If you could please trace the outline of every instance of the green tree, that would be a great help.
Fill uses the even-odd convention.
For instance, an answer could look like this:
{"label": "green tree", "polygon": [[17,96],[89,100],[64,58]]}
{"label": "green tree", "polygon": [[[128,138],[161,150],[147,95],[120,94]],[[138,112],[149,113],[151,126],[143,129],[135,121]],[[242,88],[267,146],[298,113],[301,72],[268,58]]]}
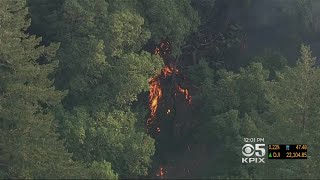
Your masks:
{"label": "green tree", "polygon": [[266,49],[263,55],[254,57],[251,61],[254,62],[258,62],[262,63],[263,67],[270,72],[270,79],[274,79],[276,76],[276,71],[282,71],[285,67],[287,64],[287,60],[279,51],[275,51],[270,49]]}
{"label": "green tree", "polygon": [[144,0],[140,1],[141,5],[141,13],[145,18],[146,22],[146,26],[151,32],[151,39],[155,42],[159,42],[161,38],[168,38],[172,44],[174,49],[173,52],[175,54],[179,53],[181,44],[182,46],[185,42],[185,39],[190,33],[195,32],[200,22],[197,12],[193,9],[190,3],[190,0],[183,0],[179,1],[171,0],[163,0],[155,1]]}
{"label": "green tree", "polygon": [[243,141],[243,137],[263,137],[264,132],[261,128],[265,124],[260,116],[267,110],[265,95],[268,76],[268,71],[264,70],[261,63],[253,63],[245,69],[241,68],[239,73],[229,72],[225,70],[218,71],[216,77],[217,81],[213,83],[212,76],[212,72],[206,63],[200,63],[201,66],[206,67],[201,70],[197,70],[197,74],[193,73],[197,77],[201,77],[201,74],[207,74],[206,78],[211,76],[211,80],[207,79],[199,80],[201,84],[198,97],[200,103],[205,101],[205,104],[201,103],[201,108],[195,111],[199,119],[197,127],[194,134],[194,140],[207,145],[212,156],[208,157],[212,163],[208,166],[202,168],[204,172],[198,173],[204,177],[227,178],[246,178],[251,177],[250,170],[255,167],[249,167],[241,165],[241,146]]}
{"label": "green tree", "polygon": [[215,101],[214,105],[215,113],[219,114],[220,113],[229,111],[231,109],[236,109],[240,111],[240,115],[242,116],[246,113],[249,113],[253,111],[257,111],[261,112],[265,110],[265,100],[264,96],[266,85],[266,81],[268,78],[268,71],[264,70],[261,63],[253,63],[245,69],[240,67],[240,73],[235,73],[222,70],[219,73],[220,79],[217,81],[214,93],[213,93]]}
{"label": "green tree", "polygon": [[299,143],[308,145],[308,161],[300,161],[290,162],[286,161],[280,162],[270,162],[265,168],[256,168],[256,173],[254,177],[283,178],[318,178],[319,176],[318,170],[314,168],[319,166],[319,160],[315,159],[317,148],[320,146],[318,141],[319,137],[318,129],[319,125],[319,102],[320,94],[318,90],[319,86],[320,72],[318,67],[315,67],[315,58],[312,57],[310,47],[302,45],[300,51],[301,55],[295,67],[287,67],[282,72],[278,72],[277,75],[276,80],[268,82],[266,96],[269,108],[268,115],[262,118],[266,122],[265,126],[262,130],[271,144],[281,142],[289,144],[295,144]]}
{"label": "green tree", "polygon": [[301,45],[301,55],[297,63],[296,67],[292,68],[287,67],[283,73],[278,73],[277,80],[278,81],[270,82],[270,89],[267,95],[271,110],[276,116],[279,122],[291,122],[290,124],[294,125],[302,131],[306,128],[314,125],[318,121],[312,121],[311,119],[316,116],[319,110],[319,93],[317,90],[319,87],[318,83],[316,83],[320,76],[318,68],[314,66],[315,64],[315,58],[312,57],[310,47]]}
{"label": "green tree", "polygon": [[54,30],[55,27],[60,25],[61,17],[61,8],[64,2],[64,0],[58,0],[54,1],[46,0],[27,0],[27,5],[30,13],[29,14],[31,18],[32,19],[31,24],[28,28],[28,31],[32,34],[34,34],[42,37],[42,42],[49,44],[53,40],[57,40],[57,34]]}
{"label": "green tree", "polygon": [[144,18],[139,15],[140,14],[133,13],[127,10],[123,10],[125,11],[120,11],[112,14],[110,18],[110,25],[109,27],[111,30],[109,39],[111,40],[110,44],[110,48],[113,55],[120,55],[124,52],[129,52],[136,51],[140,50],[143,45],[150,39],[151,33],[143,27],[144,23]]}
{"label": "green tree", "polygon": [[[122,177],[132,177],[146,174],[151,162],[151,157],[154,153],[154,140],[145,134],[141,126],[136,126],[139,115],[131,110],[131,104],[137,100],[137,95],[148,90],[148,79],[159,72],[163,64],[160,58],[141,50],[142,45],[150,38],[150,32],[144,28],[144,19],[135,11],[129,8],[121,9],[121,8],[109,10],[109,6],[114,7],[114,3],[122,4],[122,1],[107,2],[103,0],[93,1],[70,0],[64,2],[58,11],[60,19],[59,25],[50,30],[58,33],[53,40],[62,42],[57,54],[60,63],[55,75],[55,84],[59,89],[69,91],[63,101],[63,105],[56,108],[55,114],[59,120],[59,132],[66,141],[66,148],[73,153],[73,159],[90,164],[95,162],[103,163],[97,167],[108,167],[103,162],[111,162],[113,169]],[[123,1],[125,8],[127,2]]]}
{"label": "green tree", "polygon": [[[1,167],[0,174],[2,178],[35,178],[39,179],[48,178],[92,178],[91,170],[87,168],[81,162],[71,161],[71,154],[67,153],[63,145],[63,141],[58,140],[58,134],[55,133],[57,124],[50,109],[60,103],[64,93],[55,90],[52,84],[52,80],[48,79],[49,74],[52,73],[57,64],[52,60],[58,47],[57,43],[46,47],[39,45],[41,38],[37,38],[24,33],[30,24],[30,20],[26,21],[28,11],[25,1],[14,1],[6,0],[0,2],[0,17],[1,21],[0,40],[0,62],[6,66],[1,66],[0,77],[1,90],[0,101],[0,155]],[[94,177],[105,178],[109,178],[116,177],[110,166],[103,168],[104,174]]]}

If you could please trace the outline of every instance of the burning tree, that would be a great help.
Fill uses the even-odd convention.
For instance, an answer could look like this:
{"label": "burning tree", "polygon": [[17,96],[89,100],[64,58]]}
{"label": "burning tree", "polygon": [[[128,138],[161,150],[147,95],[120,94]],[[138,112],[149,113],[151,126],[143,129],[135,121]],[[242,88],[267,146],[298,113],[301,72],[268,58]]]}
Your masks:
{"label": "burning tree", "polygon": [[[160,44],[156,47],[154,53],[160,56],[164,60],[165,65],[159,74],[149,79],[150,90],[149,95],[149,101],[150,115],[147,120],[146,124],[148,132],[151,136],[157,139],[157,145],[159,160],[161,161],[156,173],[157,177],[165,177],[167,171],[163,168],[165,167],[161,164],[166,164],[165,159],[168,159],[167,154],[173,151],[176,146],[175,137],[178,135],[182,128],[180,124],[177,120],[176,115],[178,104],[183,104],[189,106],[192,102],[192,97],[188,89],[181,85],[186,79],[180,71],[180,70],[177,66],[177,58],[174,58],[171,53],[172,49],[170,42],[167,40],[161,40]],[[184,106],[182,109],[186,109]],[[178,118],[183,120],[183,118]]]}
{"label": "burning tree", "polygon": [[149,82],[150,86],[149,100],[150,116],[147,121],[147,126],[150,134],[154,136],[154,133],[160,133],[161,131],[160,124],[160,120],[156,121],[156,116],[161,102],[165,101],[163,98],[164,94],[165,84],[169,82],[171,86],[168,91],[170,95],[171,99],[168,101],[172,101],[166,106],[168,106],[165,111],[167,115],[174,113],[176,97],[178,93],[182,93],[188,104],[191,104],[192,97],[189,92],[188,88],[184,88],[178,83],[177,79],[183,80],[185,79],[177,68],[176,64],[176,60],[172,57],[171,53],[172,49],[170,42],[167,40],[162,40],[156,48],[154,53],[160,56],[165,62],[165,66],[157,76],[150,78]]}

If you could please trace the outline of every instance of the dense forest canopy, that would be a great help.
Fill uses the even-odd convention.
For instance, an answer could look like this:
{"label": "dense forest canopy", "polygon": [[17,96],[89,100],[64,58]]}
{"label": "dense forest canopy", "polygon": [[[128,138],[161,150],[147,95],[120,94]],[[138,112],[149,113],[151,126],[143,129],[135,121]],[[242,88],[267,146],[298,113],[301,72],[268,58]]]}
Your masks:
{"label": "dense forest canopy", "polygon": [[[37,179],[109,179],[142,178],[262,178],[266,179],[319,178],[320,118],[320,75],[319,62],[315,57],[320,55],[320,1],[314,0],[0,0],[0,178]],[[247,137],[264,137],[266,144],[308,144],[308,160],[271,160],[264,164],[241,164],[243,139]]]}

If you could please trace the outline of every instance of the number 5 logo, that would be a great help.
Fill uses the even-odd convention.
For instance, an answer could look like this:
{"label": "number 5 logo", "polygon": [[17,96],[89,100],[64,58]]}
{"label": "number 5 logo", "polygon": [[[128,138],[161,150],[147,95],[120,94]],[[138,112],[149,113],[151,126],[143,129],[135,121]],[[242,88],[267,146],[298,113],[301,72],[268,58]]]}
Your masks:
{"label": "number 5 logo", "polygon": [[[256,152],[255,154],[257,157],[261,157],[265,156],[266,152],[265,148],[265,144],[255,144],[255,148]],[[262,152],[260,153],[256,151],[258,151]]]}

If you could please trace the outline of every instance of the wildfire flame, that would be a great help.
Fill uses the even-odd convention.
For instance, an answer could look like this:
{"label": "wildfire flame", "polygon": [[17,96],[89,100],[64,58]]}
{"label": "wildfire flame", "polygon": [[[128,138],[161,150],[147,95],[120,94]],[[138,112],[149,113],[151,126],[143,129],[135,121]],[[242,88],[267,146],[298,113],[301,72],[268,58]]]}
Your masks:
{"label": "wildfire flame", "polygon": [[157,46],[157,48],[155,48],[155,50],[154,54],[159,55],[160,54],[160,50]]}
{"label": "wildfire flame", "polygon": [[159,83],[158,78],[151,78],[149,81],[150,86],[149,97],[149,101],[151,114],[147,122],[147,125],[150,125],[156,114],[159,102],[159,100],[162,96],[162,90],[160,86],[160,81]]}
{"label": "wildfire flame", "polygon": [[171,54],[171,45],[169,41],[163,40],[161,41],[159,46],[155,48],[155,52],[154,53],[159,55],[162,56],[166,55],[167,54]]}
{"label": "wildfire flame", "polygon": [[[182,88],[179,84],[175,82],[175,77],[182,77],[177,75],[181,72],[176,68],[176,64],[172,65],[172,63],[166,63],[171,65],[165,65],[159,74],[149,79],[149,89],[150,87],[149,94],[149,101],[150,115],[147,121],[147,126],[150,126],[154,121],[156,117],[159,106],[160,101],[163,96],[163,87],[161,87],[160,79],[165,79],[169,77],[173,77],[173,81],[176,83],[175,88],[175,92],[173,92],[176,97],[177,93],[182,93],[189,104],[191,104],[192,97],[190,94],[189,90],[186,88]],[[169,56],[167,55],[171,54],[171,43],[165,40],[162,40],[159,46],[155,48],[154,53],[154,54],[158,55],[164,60],[170,60]],[[165,175],[163,166],[162,168],[161,166],[159,172],[155,175],[162,177]],[[153,123],[154,130],[158,133],[160,133],[160,127],[158,127],[154,124]],[[167,116],[170,112],[171,114],[171,109],[168,108],[166,112]],[[190,151],[190,147],[188,146],[189,151]]]}
{"label": "wildfire flame", "polygon": [[162,167],[160,167],[159,173],[156,175],[162,177],[164,176],[164,168]]}
{"label": "wildfire flame", "polygon": [[185,95],[185,99],[187,100],[190,105],[191,103],[192,97],[189,93],[188,89],[184,89],[182,88],[178,85],[177,87],[178,91],[184,94]]}
{"label": "wildfire flame", "polygon": [[[177,75],[179,74],[179,70],[175,67],[174,66],[166,65],[161,71],[161,73],[154,77],[150,78],[149,82],[150,88],[149,96],[149,100],[150,116],[147,121],[147,125],[151,125],[156,115],[158,108],[160,99],[161,99],[163,94],[162,89],[160,82],[160,78],[166,78],[170,76]],[[171,51],[170,42],[166,41],[161,41],[160,45],[159,46],[155,48],[155,54],[158,55],[164,59],[165,58],[164,56],[171,53]],[[184,95],[189,104],[191,104],[191,96],[188,89],[185,89],[178,85],[176,85],[176,90]],[[159,127],[155,129],[158,133],[160,132],[160,128]],[[172,110],[168,109],[167,113],[168,115],[171,111]],[[175,93],[174,92],[175,96],[177,95],[176,91]]]}
{"label": "wildfire flame", "polygon": [[165,66],[162,70],[163,71],[161,71],[165,78],[166,77],[173,75],[173,73],[178,74],[179,71],[176,69],[169,66]]}

